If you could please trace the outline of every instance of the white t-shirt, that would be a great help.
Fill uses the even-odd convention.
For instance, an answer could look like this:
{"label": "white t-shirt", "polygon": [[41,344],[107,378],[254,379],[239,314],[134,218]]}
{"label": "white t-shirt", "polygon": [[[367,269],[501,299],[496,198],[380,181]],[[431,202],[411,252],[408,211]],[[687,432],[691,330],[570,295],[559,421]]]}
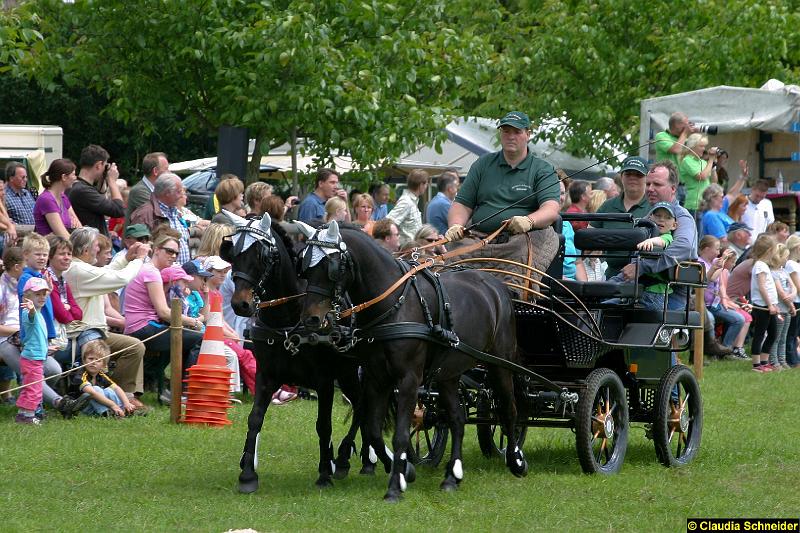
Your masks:
{"label": "white t-shirt", "polygon": [[747,208],[742,216],[741,221],[752,228],[750,243],[752,245],[760,234],[765,232],[768,225],[775,221],[772,204],[770,200],[765,198],[756,205],[748,199]]}
{"label": "white t-shirt", "polygon": [[[800,264],[796,261],[789,259],[784,268],[789,276],[795,272],[800,273]],[[794,303],[800,303],[800,291],[799,289],[798,294],[795,298]]]}
{"label": "white t-shirt", "polygon": [[753,265],[751,281],[751,302],[755,305],[761,307],[765,307],[769,304],[763,300],[758,284],[758,275],[762,273],[766,274],[765,279],[765,285],[769,299],[769,303],[774,304],[778,303],[777,293],[774,281],[769,268],[763,261],[755,261]]}
{"label": "white t-shirt", "polygon": [[[776,286],[780,286],[783,291],[787,293],[792,291],[790,289],[792,282],[787,271],[783,268],[779,268],[771,271],[771,274]],[[782,299],[778,303],[779,312],[784,313],[789,313],[790,311],[788,306]]]}

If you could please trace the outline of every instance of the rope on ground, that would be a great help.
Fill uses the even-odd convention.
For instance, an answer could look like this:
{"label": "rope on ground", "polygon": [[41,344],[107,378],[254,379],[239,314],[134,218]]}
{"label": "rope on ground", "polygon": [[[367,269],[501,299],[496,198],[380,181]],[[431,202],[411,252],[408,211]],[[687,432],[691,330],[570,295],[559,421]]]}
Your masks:
{"label": "rope on ground", "polygon": [[[23,384],[11,389],[4,391],[4,393],[10,393],[34,385],[62,377],[70,373],[86,367],[88,365],[84,364],[77,367],[71,368],[58,374],[55,374],[34,382]],[[169,328],[165,328],[165,329],[143,340],[135,339],[140,343],[144,343],[170,331]],[[128,346],[101,358],[97,360],[104,360],[131,349],[131,346]]]}

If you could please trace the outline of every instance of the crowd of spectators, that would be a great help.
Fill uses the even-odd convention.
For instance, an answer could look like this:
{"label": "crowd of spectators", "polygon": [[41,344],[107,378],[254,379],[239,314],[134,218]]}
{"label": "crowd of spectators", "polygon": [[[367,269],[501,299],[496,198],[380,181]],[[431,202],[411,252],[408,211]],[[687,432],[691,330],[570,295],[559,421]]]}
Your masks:
{"label": "crowd of spectators", "polygon": [[[154,152],[143,157],[141,178],[130,190],[104,148],[91,144],[81,152],[78,165],[67,159],[55,159],[41,178],[41,192],[29,188],[24,164],[9,162],[0,185],[0,225],[3,269],[0,286],[0,390],[3,401],[14,401],[5,391],[26,365],[23,321],[40,316],[47,341],[40,371],[48,378],[83,363],[88,346],[93,359],[74,384],[72,397],[62,385],[69,380],[44,381],[40,401],[69,417],[78,412],[122,416],[148,411],[140,398],[148,386],[161,387],[169,353],[168,336],[160,335],[170,319],[170,300],[182,300],[184,367],[194,364],[204,328],[210,293],[223,294],[227,361],[233,371],[232,392],[255,386],[255,360],[243,344],[248,321],[234,315],[227,304],[233,289],[229,264],[219,257],[220,244],[240,218],[268,214],[295,236],[290,218],[317,225],[335,220],[359,225],[390,253],[440,242],[448,228],[448,214],[461,185],[458,173],[448,170],[437,176],[436,194],[423,206],[432,179],[426,170],[413,169],[392,205],[390,188],[382,183],[347,194],[335,169],[319,169],[313,191],[299,202],[296,197],[281,198],[263,181],[247,186],[235,175],[223,175],[204,213],[195,213],[186,208],[186,194],[180,177],[170,172],[166,153]],[[627,157],[615,178],[603,177],[595,181],[571,180],[559,170],[561,211],[565,213],[630,213],[636,218],[667,219],[654,246],[665,248],[661,257],[640,260],[637,268],[626,259],[575,249],[574,233],[588,228],[615,228],[623,222],[563,220],[558,229],[565,239],[564,277],[580,281],[656,282],[659,273],[683,259],[698,259],[707,270],[707,354],[729,358],[752,358],[753,370],[763,373],[797,366],[800,237],[789,235],[789,226],[775,220],[766,180],[758,180],[744,193],[749,179],[747,164],[740,160],[738,176],[730,176],[724,166],[729,154],[715,147],[678,112],[654,141],[658,163],[650,166],[640,157]],[[30,278],[44,279],[48,294],[39,309],[23,294]],[[682,308],[680,294],[662,294],[659,302],[671,309]],[[21,413],[26,423],[43,418],[42,406]],[[272,399],[277,404],[291,400],[296,394],[287,386]],[[746,337],[752,337],[751,356],[745,352]],[[425,253],[444,253],[444,245]]]}

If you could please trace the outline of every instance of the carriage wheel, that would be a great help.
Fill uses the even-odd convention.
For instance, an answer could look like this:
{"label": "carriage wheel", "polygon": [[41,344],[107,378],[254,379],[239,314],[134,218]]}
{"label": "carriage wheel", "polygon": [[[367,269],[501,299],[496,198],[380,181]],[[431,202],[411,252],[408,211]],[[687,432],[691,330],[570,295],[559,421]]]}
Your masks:
{"label": "carriage wheel", "polygon": [[435,409],[425,405],[421,400],[416,405],[412,418],[410,434],[409,459],[416,465],[426,465],[434,467],[438,466],[446,450],[449,433],[448,425],[440,421]]}
{"label": "carriage wheel", "polygon": [[669,370],[661,379],[656,396],[653,426],[653,438],[658,459],[664,466],[671,467],[682,466],[692,461],[699,451],[702,433],[703,417],[703,408],[701,395],[698,383],[692,371],[684,365],[677,365]]}
{"label": "carriage wheel", "polygon": [[[494,422],[489,424],[478,424],[476,428],[479,446],[484,456],[488,458],[497,457],[504,457],[506,448],[508,443],[508,437],[505,433],[501,424]],[[495,418],[494,413],[489,405],[489,399],[478,401],[477,410],[477,415],[481,418]],[[517,425],[515,428],[515,434],[517,445],[522,450],[525,441],[528,429],[526,425]]]}
{"label": "carriage wheel", "polygon": [[626,394],[623,384],[615,372],[605,367],[591,371],[587,379],[587,388],[579,398],[576,417],[576,446],[580,464],[585,473],[613,474],[619,471],[623,463],[627,447],[629,422]]}

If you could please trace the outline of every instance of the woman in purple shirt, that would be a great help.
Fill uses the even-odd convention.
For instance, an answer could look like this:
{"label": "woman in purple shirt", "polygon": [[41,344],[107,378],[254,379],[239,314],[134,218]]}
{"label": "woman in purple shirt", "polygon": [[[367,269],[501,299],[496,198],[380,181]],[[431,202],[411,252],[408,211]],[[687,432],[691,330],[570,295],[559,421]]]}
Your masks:
{"label": "woman in purple shirt", "polygon": [[53,233],[68,240],[70,231],[82,226],[72,208],[66,192],[76,180],[76,165],[68,159],[56,159],[51,164],[48,170],[42,177],[42,184],[45,189],[39,196],[34,207],[35,232],[43,236]]}

